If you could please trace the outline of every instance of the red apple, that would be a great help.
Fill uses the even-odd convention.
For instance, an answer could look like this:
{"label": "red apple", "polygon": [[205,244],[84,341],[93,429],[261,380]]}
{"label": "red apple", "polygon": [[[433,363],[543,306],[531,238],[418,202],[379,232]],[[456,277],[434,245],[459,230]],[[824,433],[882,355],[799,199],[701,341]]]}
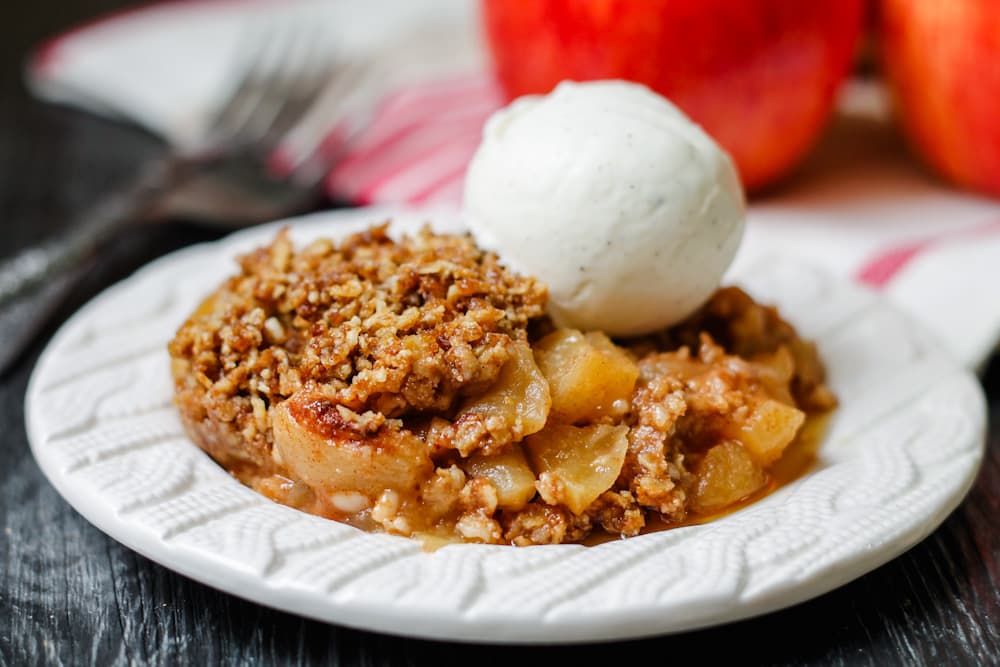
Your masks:
{"label": "red apple", "polygon": [[672,100],[718,141],[734,158],[746,187],[752,189],[770,185],[794,167],[814,143],[832,109],[837,87],[851,67],[863,20],[864,0],[489,0],[482,0],[483,18],[498,77],[509,97],[547,92],[563,79],[578,80],[620,78],[644,83]]}
{"label": "red apple", "polygon": [[904,131],[917,152],[935,169],[949,179],[962,186],[1000,195],[1000,3],[996,0],[880,0],[880,43],[883,64],[891,84]]}

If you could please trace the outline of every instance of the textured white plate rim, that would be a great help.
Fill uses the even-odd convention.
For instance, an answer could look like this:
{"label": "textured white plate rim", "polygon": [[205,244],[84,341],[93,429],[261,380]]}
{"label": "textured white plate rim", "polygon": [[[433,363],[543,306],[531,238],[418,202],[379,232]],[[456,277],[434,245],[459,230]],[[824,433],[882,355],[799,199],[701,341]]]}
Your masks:
{"label": "textured white plate rim", "polygon": [[[931,533],[962,500],[973,482],[982,454],[985,431],[985,400],[974,376],[955,365],[948,374],[960,391],[972,398],[967,415],[977,446],[959,478],[953,479],[948,492],[922,519],[887,539],[857,550],[802,579],[787,579],[750,601],[734,602],[708,597],[685,604],[683,617],[664,615],[653,605],[639,605],[629,609],[594,609],[581,615],[463,615],[460,609],[431,612],[416,606],[392,605],[356,597],[340,601],[327,594],[274,583],[252,571],[236,568],[224,558],[214,558],[185,544],[176,544],[121,518],[98,491],[73,479],[54,449],[42,446],[44,437],[37,399],[43,374],[64,338],[90,313],[95,304],[110,301],[134,279],[189,257],[205,254],[231,256],[231,250],[273,233],[273,226],[242,232],[219,242],[189,248],[157,260],[132,277],[106,291],[68,320],[43,352],[26,394],[26,419],[32,450],[41,468],[60,494],[90,522],[118,541],[161,564],[201,582],[252,601],[313,618],[364,629],[434,639],[523,643],[582,642],[653,635],[710,626],[777,610],[827,592],[891,560]],[[401,213],[396,209],[381,208],[319,214],[293,223],[295,229],[349,220],[370,222]],[[634,544],[670,536],[668,546],[692,533],[708,535],[727,518],[713,524],[633,538]],[[785,502],[801,485],[800,481],[770,496],[771,502]],[[468,553],[510,548],[464,545],[440,550]],[[537,547],[524,551],[559,550],[568,555],[587,548],[575,546]],[[617,549],[620,541],[587,550]],[[444,213],[421,212],[423,220]],[[418,558],[435,557],[421,553]]]}

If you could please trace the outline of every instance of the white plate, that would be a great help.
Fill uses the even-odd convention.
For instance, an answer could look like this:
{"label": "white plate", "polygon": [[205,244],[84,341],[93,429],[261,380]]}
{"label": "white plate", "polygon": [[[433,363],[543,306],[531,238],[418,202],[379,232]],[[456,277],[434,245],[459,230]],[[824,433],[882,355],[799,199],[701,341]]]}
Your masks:
{"label": "white plate", "polygon": [[[760,299],[776,303],[804,334],[817,340],[842,404],[832,421],[816,470],[755,504],[715,522],[587,547],[572,545],[522,548],[456,544],[428,554],[407,538],[370,534],[273,503],[237,483],[187,439],[172,405],[166,342],[204,294],[234,270],[233,254],[271,239],[272,226],[242,232],[221,242],[190,248],[160,259],[92,301],[61,328],[37,364],[25,401],[32,451],[51,482],[82,515],[112,537],[161,564],[211,586],[266,605],[343,625],[425,638],[505,642],[563,642],[623,638],[679,631],[740,619],[801,602],[858,577],[903,552],[931,532],[969,490],[983,453],[986,405],[977,380],[953,361],[917,326],[870,293],[795,262],[765,257],[736,281]],[[291,223],[295,239],[342,234],[386,217],[389,212],[364,209],[320,214]],[[454,215],[394,211],[399,228],[411,228],[433,216],[437,226],[455,227]]]}

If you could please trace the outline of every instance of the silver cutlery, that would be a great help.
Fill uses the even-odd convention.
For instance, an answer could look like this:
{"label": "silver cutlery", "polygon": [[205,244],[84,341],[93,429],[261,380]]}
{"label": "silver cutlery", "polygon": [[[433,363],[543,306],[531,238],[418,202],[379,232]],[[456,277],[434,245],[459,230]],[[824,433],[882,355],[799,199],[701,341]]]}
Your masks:
{"label": "silver cutlery", "polygon": [[318,111],[331,120],[345,115],[343,103],[370,71],[371,63],[335,60],[317,27],[287,24],[268,28],[254,27],[246,31],[235,56],[231,90],[218,107],[196,147],[170,150],[140,170],[134,183],[99,202],[73,223],[65,233],[21,252],[0,264],[0,373],[6,372],[31,342],[80,276],[73,276],[124,225],[182,218],[231,229],[280,218],[308,210],[321,200],[322,180],[337,155],[325,147],[277,174],[270,159],[282,140],[311,112]]}

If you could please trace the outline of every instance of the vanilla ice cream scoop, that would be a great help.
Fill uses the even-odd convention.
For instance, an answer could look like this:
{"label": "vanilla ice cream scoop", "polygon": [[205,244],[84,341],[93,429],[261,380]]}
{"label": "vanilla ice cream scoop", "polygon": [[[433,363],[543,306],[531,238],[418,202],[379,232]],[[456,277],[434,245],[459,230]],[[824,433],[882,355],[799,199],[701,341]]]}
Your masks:
{"label": "vanilla ice cream scoop", "polygon": [[648,333],[681,321],[707,300],[719,284],[740,243],[745,217],[744,195],[733,164],[722,149],[670,102],[643,86],[616,80],[584,83],[563,82],[550,95],[523,97],[491,116],[465,179],[465,215],[478,244],[497,253],[510,268],[544,281],[550,289],[550,314],[559,325],[625,336]]}

